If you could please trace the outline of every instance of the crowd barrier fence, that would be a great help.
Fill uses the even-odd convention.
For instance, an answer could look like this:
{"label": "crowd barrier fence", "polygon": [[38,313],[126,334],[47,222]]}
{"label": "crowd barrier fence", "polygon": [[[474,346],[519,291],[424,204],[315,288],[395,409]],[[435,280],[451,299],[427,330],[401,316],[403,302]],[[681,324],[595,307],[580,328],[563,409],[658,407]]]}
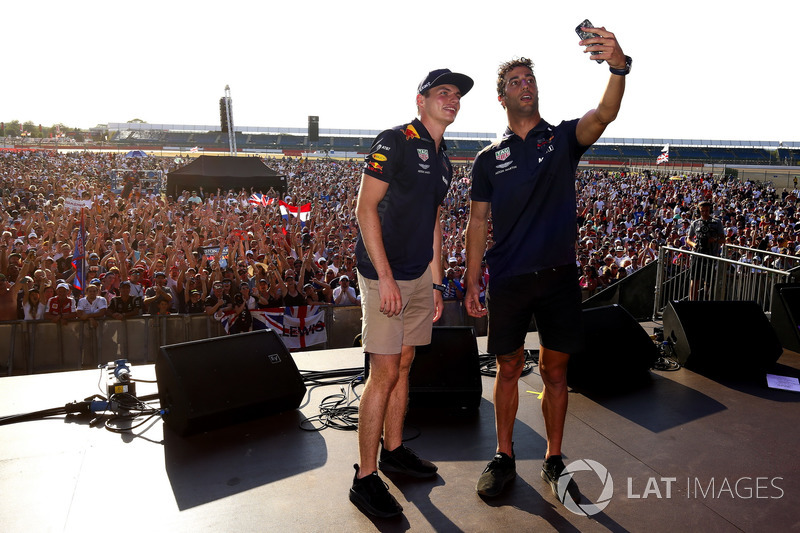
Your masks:
{"label": "crowd barrier fence", "polygon": [[660,318],[669,301],[693,300],[698,301],[756,301],[766,313],[770,311],[774,286],[780,283],[792,282],[796,258],[790,256],[739,247],[734,247],[746,252],[751,250],[762,258],[766,255],[779,256],[782,262],[779,269],[732,259],[732,250],[723,248],[721,257],[712,256],[682,249],[665,246],[660,248],[656,281],[653,315],[654,320]]}
{"label": "crowd barrier fence", "polygon": [[[154,363],[161,346],[226,335],[221,323],[206,314],[175,314],[165,316],[145,315],[124,320],[98,319],[94,328],[88,321],[76,320],[61,324],[44,320],[0,322],[0,346],[8,346],[6,357],[0,356],[0,375],[21,375],[92,368],[119,359],[125,359],[134,364]],[[324,305],[327,342],[306,348],[310,350],[351,347],[357,344],[357,337],[361,330],[361,306],[338,306]],[[470,325],[474,327],[477,335],[486,335],[486,319],[468,317],[460,301],[445,301],[444,313],[436,325],[447,326]]]}

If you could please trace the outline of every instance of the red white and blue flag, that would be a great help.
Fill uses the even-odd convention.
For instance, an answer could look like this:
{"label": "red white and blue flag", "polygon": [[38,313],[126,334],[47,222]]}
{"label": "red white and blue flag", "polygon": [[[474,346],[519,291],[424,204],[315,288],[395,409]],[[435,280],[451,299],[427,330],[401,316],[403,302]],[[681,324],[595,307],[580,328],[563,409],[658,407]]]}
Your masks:
{"label": "red white and blue flag", "polygon": [[85,243],[86,239],[84,217],[84,209],[81,209],[81,216],[79,232],[75,242],[72,265],[75,270],[75,275],[72,284],[77,290],[83,292],[85,285]]}
{"label": "red white and blue flag", "polygon": [[662,152],[657,158],[657,165],[668,162],[669,158],[669,146],[667,143],[661,151]]}
{"label": "red white and blue flag", "polygon": [[[269,309],[251,310],[253,330],[273,329],[281,337],[288,349],[292,350],[303,349],[310,346],[327,342],[327,337],[324,308],[317,306],[300,306]],[[219,319],[227,333],[236,315],[232,312]]]}
{"label": "red white and blue flag", "polygon": [[305,227],[306,222],[310,219],[311,203],[307,203],[299,207],[290,205],[283,201],[279,201],[279,206],[281,214],[285,221],[288,223],[290,214],[294,217],[299,218],[301,227]]}
{"label": "red white and blue flag", "polygon": [[248,200],[251,205],[260,206],[266,206],[275,203],[276,199],[268,197],[259,193],[255,193],[250,196]]}

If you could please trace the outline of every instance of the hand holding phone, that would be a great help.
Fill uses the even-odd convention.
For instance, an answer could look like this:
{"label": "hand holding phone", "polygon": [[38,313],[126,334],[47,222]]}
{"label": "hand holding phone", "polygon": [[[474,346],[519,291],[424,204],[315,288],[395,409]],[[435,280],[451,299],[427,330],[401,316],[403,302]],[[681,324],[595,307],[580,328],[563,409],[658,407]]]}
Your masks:
{"label": "hand holding phone", "polygon": [[[587,32],[582,29],[585,27],[594,28],[595,26],[587,19],[586,19],[576,27],[575,31],[582,41],[583,40],[595,37],[600,37],[600,35],[595,33]],[[596,59],[596,62],[600,64],[605,60],[602,59]],[[591,52],[591,55],[596,55],[601,52]]]}

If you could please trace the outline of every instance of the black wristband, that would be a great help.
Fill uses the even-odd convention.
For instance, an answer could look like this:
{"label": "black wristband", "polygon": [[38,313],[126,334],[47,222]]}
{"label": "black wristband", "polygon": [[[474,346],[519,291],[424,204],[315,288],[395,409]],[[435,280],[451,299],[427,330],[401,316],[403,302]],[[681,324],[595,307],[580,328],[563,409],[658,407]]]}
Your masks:
{"label": "black wristband", "polygon": [[433,283],[433,289],[443,292],[446,290],[446,286],[442,284],[439,284]]}
{"label": "black wristband", "polygon": [[626,76],[631,71],[632,63],[632,58],[626,55],[625,58],[626,62],[625,67],[621,69],[617,69],[609,67],[610,72],[615,75]]}

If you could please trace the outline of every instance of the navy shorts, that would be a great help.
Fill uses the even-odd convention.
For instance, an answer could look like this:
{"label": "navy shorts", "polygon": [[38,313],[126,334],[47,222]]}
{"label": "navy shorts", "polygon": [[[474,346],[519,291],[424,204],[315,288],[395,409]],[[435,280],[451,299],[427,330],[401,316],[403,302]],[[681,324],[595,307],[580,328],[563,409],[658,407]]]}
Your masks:
{"label": "navy shorts", "polygon": [[497,355],[509,354],[523,345],[532,316],[535,320],[541,347],[569,354],[583,350],[583,316],[581,306],[581,295],[576,264],[559,267],[546,269],[528,274],[499,279],[490,278],[487,292],[488,326],[488,352]]}

